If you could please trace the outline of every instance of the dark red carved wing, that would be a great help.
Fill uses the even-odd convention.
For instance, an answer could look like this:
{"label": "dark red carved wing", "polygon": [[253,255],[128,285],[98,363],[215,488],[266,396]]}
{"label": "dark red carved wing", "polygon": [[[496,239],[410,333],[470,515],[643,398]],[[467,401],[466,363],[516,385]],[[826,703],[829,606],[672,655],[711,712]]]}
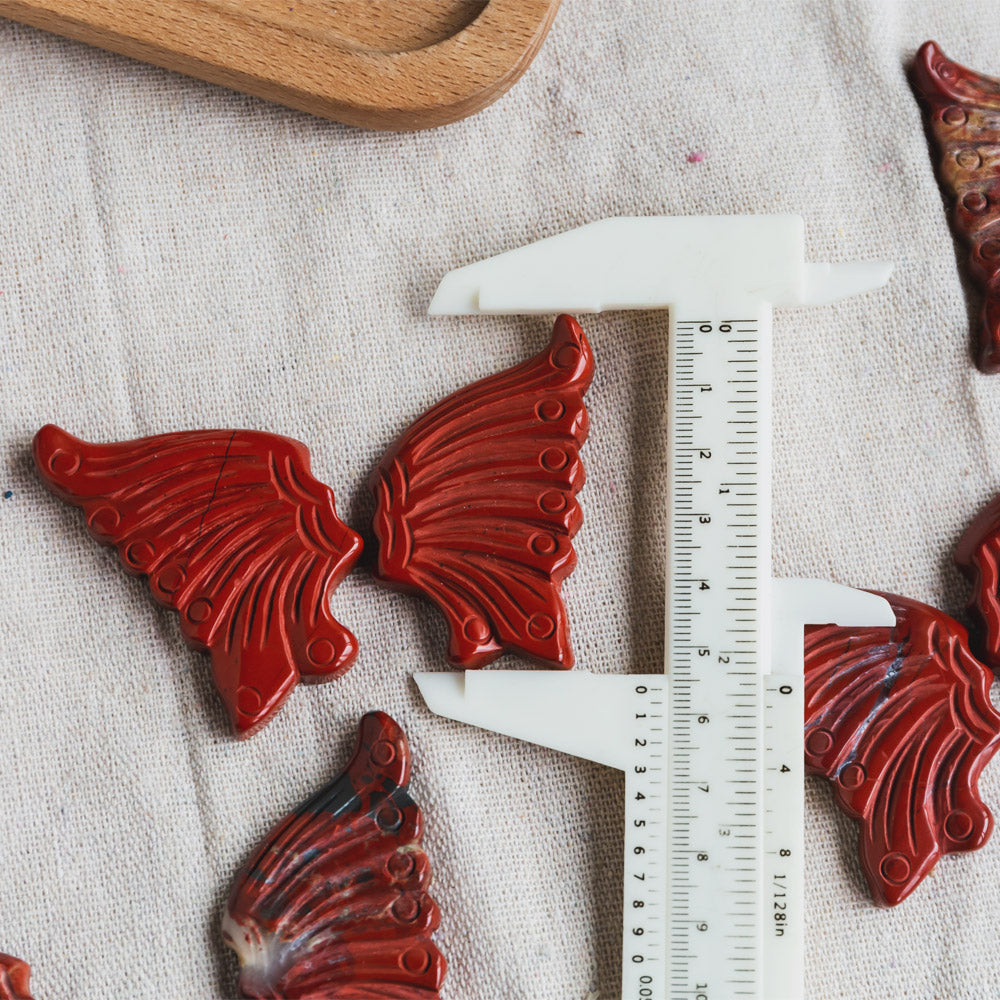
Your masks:
{"label": "dark red carved wing", "polygon": [[897,616],[896,628],[849,629],[829,625],[806,628],[805,657],[806,684],[805,756],[807,772],[824,775],[832,781],[836,802],[860,824],[859,846],[863,869],[876,902],[887,907],[902,902],[945,854],[976,849],[986,842],[992,829],[992,816],[978,794],[978,777],[999,746],[1000,716],[989,701],[990,673],[969,652],[966,629],[948,616],[917,602],[885,593]]}
{"label": "dark red carved wing", "polygon": [[10,956],[0,954],[0,1000],[32,1000],[30,993],[30,970],[27,964]]}
{"label": "dark red carved wing", "polygon": [[205,431],[168,434],[122,443],[90,445],[49,424],[37,433],[34,444],[35,461],[43,480],[59,497],[84,509],[90,533],[102,543],[115,545],[128,572],[147,575],[154,598],[179,612],[183,635],[192,646],[210,651],[215,682],[239,735],[250,735],[268,721],[300,679],[325,680],[345,672],[357,651],[357,639],[329,614],[328,596],[360,555],[361,539],[336,516],[332,492],[310,475],[308,449],[291,439],[253,431]]}
{"label": "dark red carved wing", "polygon": [[422,815],[406,791],[410,772],[410,752],[402,729],[388,716],[378,711],[363,718],[356,752],[344,773],[276,827],[242,869],[231,892],[223,928],[223,939],[237,952],[241,963],[240,988],[244,997],[283,1000],[426,1000],[438,998],[447,963],[431,939],[441,914],[427,891],[431,876],[428,859],[422,849]]}
{"label": "dark red carved wing", "polygon": [[593,374],[593,355],[581,328],[571,316],[558,317],[547,349],[529,361],[460,390],[428,411],[397,440],[380,462],[369,481],[377,499],[375,532],[380,542],[377,576],[391,585],[430,597],[444,613],[450,628],[449,659],[465,668],[482,667],[509,647],[550,666],[571,667],[573,660],[560,585],[576,565],[571,539],[583,522],[576,496],[585,479],[578,451],[589,429],[583,397]]}
{"label": "dark red carved wing", "polygon": [[978,365],[985,373],[1000,371],[1000,156],[1000,81],[980,75],[946,58],[934,42],[928,41],[920,48],[911,71],[915,89],[925,105],[928,130],[938,155],[937,172],[940,184],[953,205],[952,225],[956,234],[969,250],[970,275],[985,294],[978,337]]}
{"label": "dark red carved wing", "polygon": [[971,633],[975,654],[996,672],[1000,672],[1000,496],[997,496],[984,508],[967,529],[961,538],[955,552],[955,561],[972,586],[968,609],[973,622]]}

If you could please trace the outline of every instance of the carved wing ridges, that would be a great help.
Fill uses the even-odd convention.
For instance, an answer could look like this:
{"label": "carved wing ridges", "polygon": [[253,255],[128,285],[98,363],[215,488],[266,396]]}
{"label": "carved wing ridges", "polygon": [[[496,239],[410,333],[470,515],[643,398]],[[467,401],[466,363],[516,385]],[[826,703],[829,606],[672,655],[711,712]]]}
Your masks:
{"label": "carved wing ridges", "polygon": [[1000,81],[979,74],[946,58],[936,43],[928,41],[920,48],[911,70],[914,86],[925,107],[928,131],[937,154],[937,177],[952,206],[952,228],[968,249],[971,276],[984,295],[978,338],[977,364],[982,371],[992,373],[1000,370],[1000,168]]}
{"label": "carved wing ridges", "polygon": [[1000,672],[1000,495],[987,504],[962,535],[955,552],[956,563],[973,588],[967,608],[973,624],[971,632],[975,654],[996,672]]}
{"label": "carved wing ridges", "polygon": [[482,667],[510,648],[552,667],[571,667],[573,660],[560,585],[576,565],[571,540],[583,521],[577,495],[586,478],[578,453],[589,429],[583,397],[593,375],[593,356],[581,327],[571,316],[558,317],[547,349],[528,361],[466,387],[443,400],[417,420],[385,454],[369,481],[376,498],[375,532],[380,544],[376,576],[396,588],[423,594],[437,604],[449,623],[449,658],[462,668]]}
{"label": "carved wing ridges", "polygon": [[129,442],[90,445],[49,424],[36,435],[33,452],[42,479],[61,499],[83,508],[89,531],[99,542],[116,546],[126,571],[147,576],[154,598],[179,612],[182,633],[190,645],[210,652],[214,678],[239,736],[251,735],[271,718],[300,679],[321,681],[344,673],[357,653],[357,639],[329,613],[328,596],[360,556],[361,539],[336,516],[332,492],[310,475],[308,449],[291,439],[255,431],[199,431],[160,435]]}
{"label": "carved wing ridges", "polygon": [[290,998],[428,1000],[438,997],[447,963],[430,937],[440,921],[440,911],[428,892],[432,872],[422,846],[422,815],[407,792],[411,754],[401,728],[388,716],[377,711],[364,717],[355,754],[344,773],[278,825],[254,853],[235,880],[224,920],[223,937],[240,957],[242,996],[256,998]]}
{"label": "carved wing ridges", "polygon": [[32,1000],[30,989],[30,968],[25,962],[7,955],[0,954],[0,1000]]}
{"label": "carved wing ridges", "polygon": [[898,619],[895,628],[854,629],[831,626],[807,627],[805,647],[806,692],[805,755],[807,771],[829,778],[839,806],[859,823],[859,847],[863,870],[876,903],[895,906],[909,895],[944,854],[976,849],[986,842],[992,829],[992,815],[978,794],[978,778],[1000,743],[1000,717],[988,697],[992,675],[970,652],[965,628],[945,614],[918,602],[885,593]]}

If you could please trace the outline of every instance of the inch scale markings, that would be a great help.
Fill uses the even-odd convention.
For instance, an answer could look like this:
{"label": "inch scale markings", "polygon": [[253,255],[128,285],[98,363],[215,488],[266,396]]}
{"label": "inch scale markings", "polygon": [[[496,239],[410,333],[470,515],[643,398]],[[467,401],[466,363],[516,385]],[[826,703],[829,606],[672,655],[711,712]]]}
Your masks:
{"label": "inch scale markings", "polygon": [[665,659],[664,673],[595,675],[581,671],[482,671],[415,675],[429,708],[440,714],[618,768],[625,774],[622,1000],[802,1000],[802,842],[803,838],[802,681],[803,626],[808,623],[872,626],[894,624],[890,607],[878,597],[820,581],[772,581],[770,540],[771,326],[773,305],[821,304],[881,286],[892,269],[882,264],[811,265],[803,262],[803,222],[796,216],[607,219],[450,273],[437,291],[430,310],[437,313],[582,313],[625,308],[670,310],[669,462],[671,481]]}

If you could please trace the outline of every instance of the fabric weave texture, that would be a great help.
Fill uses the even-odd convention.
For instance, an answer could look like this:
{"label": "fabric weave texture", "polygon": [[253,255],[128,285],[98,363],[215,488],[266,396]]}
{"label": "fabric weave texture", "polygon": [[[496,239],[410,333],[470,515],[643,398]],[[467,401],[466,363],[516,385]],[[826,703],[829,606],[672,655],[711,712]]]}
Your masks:
{"label": "fabric weave texture", "polygon": [[[614,772],[430,715],[409,675],[445,667],[446,625],[433,606],[377,587],[370,572],[373,548],[333,596],[333,613],[360,637],[361,656],[344,679],[296,691],[277,719],[248,743],[233,740],[205,658],[184,646],[176,619],[85,534],[79,513],[47,493],[30,465],[30,437],[50,420],[89,440],[117,440],[188,428],[258,428],[306,442],[316,477],[333,487],[341,516],[372,543],[367,475],[390,441],[431,404],[463,385],[529,357],[548,341],[549,320],[529,317],[428,318],[425,310],[438,280],[450,269],[608,215],[799,212],[806,218],[808,260],[893,259],[897,271],[885,290],[827,307],[775,314],[774,573],[817,577],[904,594],[960,614],[967,592],[950,558],[959,533],[1000,486],[1000,378],[978,375],[969,358],[972,315],[905,65],[927,37],[965,65],[1000,76],[1000,22],[991,3],[792,0],[566,0],[536,61],[508,95],[472,119],[422,134],[377,134],[333,124],[0,20],[0,810],[0,949],[32,962],[36,996],[53,1000],[210,1000],[234,996],[235,971],[219,940],[220,910],[234,873],[265,831],[344,766],[362,713],[381,708],[402,723],[415,753],[411,792],[425,813],[451,1000],[616,1000],[620,983],[622,779]],[[563,584],[578,666],[597,672],[662,670],[666,483],[666,313],[613,313],[581,319],[596,354],[577,571]],[[947,859],[900,909],[878,911],[866,896],[852,830],[820,783],[810,779],[807,804],[809,1000],[976,1000],[996,992],[992,947],[1000,917],[1000,840],[970,856]],[[1000,806],[1000,765],[982,776],[983,799]]]}

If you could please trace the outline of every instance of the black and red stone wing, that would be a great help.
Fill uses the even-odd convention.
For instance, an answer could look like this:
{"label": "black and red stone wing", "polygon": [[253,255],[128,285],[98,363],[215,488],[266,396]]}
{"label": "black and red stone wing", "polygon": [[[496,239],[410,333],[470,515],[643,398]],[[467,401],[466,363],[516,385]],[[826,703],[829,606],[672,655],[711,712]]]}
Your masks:
{"label": "black and red stone wing", "polygon": [[224,940],[240,955],[242,996],[274,1000],[428,1000],[438,997],[447,964],[431,938],[441,916],[429,894],[430,866],[422,847],[422,815],[406,791],[410,769],[410,753],[403,731],[388,715],[378,712],[363,717],[356,753],[344,773],[276,827],[243,868],[232,889],[223,928]]}
{"label": "black and red stone wing", "polygon": [[977,364],[985,372],[1000,371],[1000,81],[974,72],[948,59],[934,42],[928,41],[920,48],[911,70],[914,86],[925,107],[928,130],[937,154],[937,173],[940,184],[953,207],[952,224],[955,234],[970,249],[969,262],[972,278],[985,295],[979,326]]}
{"label": "black and red stone wing", "polygon": [[995,672],[1000,672],[1000,495],[985,507],[962,535],[955,553],[955,561],[972,586],[968,609],[973,622],[971,633],[975,653]]}
{"label": "black and red stone wing", "polygon": [[860,825],[859,847],[863,869],[876,903],[895,906],[910,894],[944,854],[975,849],[983,845],[992,831],[992,815],[977,793],[980,773],[1000,745],[1000,717],[989,700],[991,673],[969,652],[966,629],[946,615],[917,602],[885,593],[898,619],[895,628],[855,629],[818,625],[805,630],[805,758],[807,771],[830,778],[838,805]]}
{"label": "black and red stone wing", "polygon": [[579,450],[589,430],[583,396],[593,375],[593,356],[581,327],[571,316],[558,317],[548,348],[527,362],[462,389],[430,409],[400,437],[381,460],[370,481],[377,503],[374,530],[380,542],[377,577],[395,587],[427,596],[443,611],[450,628],[449,658],[462,668],[482,667],[510,648],[550,666],[569,668],[573,660],[560,585],[576,565],[571,540],[583,521],[576,496],[585,481]]}
{"label": "black and red stone wing", "polygon": [[168,434],[123,443],[88,444],[49,424],[36,434],[33,456],[44,482],[61,498],[84,509],[90,533],[101,543],[114,544],[127,571],[147,576],[155,599],[179,612],[182,631],[188,643],[211,654],[215,682],[239,735],[251,735],[271,718],[300,679],[323,680],[344,673],[357,653],[357,639],[329,613],[328,596],[360,555],[361,539],[336,516],[332,492],[310,475],[308,449],[292,439],[253,431],[203,431]]}
{"label": "black and red stone wing", "polygon": [[30,967],[22,961],[0,953],[0,1000],[32,1000],[30,992]]}

